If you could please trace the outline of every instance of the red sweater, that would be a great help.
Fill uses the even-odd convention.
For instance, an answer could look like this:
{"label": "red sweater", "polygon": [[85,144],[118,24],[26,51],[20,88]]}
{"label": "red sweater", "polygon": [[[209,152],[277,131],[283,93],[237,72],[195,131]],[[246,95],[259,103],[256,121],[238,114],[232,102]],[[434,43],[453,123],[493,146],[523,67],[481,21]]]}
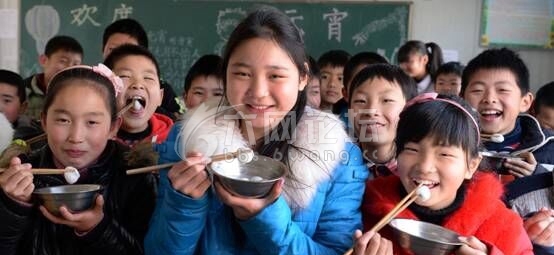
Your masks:
{"label": "red sweater", "polygon": [[[531,243],[523,227],[522,219],[512,211],[508,209],[500,199],[503,193],[503,187],[494,175],[482,173],[476,173],[467,187],[465,199],[460,208],[450,215],[446,217],[442,226],[454,231],[464,236],[475,236],[489,247],[489,254],[533,254]],[[402,198],[400,192],[402,184],[397,176],[388,176],[368,181],[362,206],[364,229],[367,231],[392,209]],[[407,208],[396,217],[400,218],[418,219],[416,215]],[[386,238],[393,241],[392,230],[387,226],[379,232]],[[407,254],[395,243],[394,254]]]}

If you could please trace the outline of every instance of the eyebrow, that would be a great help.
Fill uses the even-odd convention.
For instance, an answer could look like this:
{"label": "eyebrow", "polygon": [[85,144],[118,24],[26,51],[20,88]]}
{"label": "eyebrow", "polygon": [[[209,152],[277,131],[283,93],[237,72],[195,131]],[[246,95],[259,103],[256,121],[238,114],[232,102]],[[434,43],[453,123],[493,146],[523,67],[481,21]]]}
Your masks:
{"label": "eyebrow", "polygon": [[[125,67],[121,67],[121,68],[114,69],[117,71],[125,71],[131,72],[135,71],[130,68]],[[151,69],[148,69],[140,72],[145,73],[147,73],[157,75],[157,72],[155,70]]]}
{"label": "eyebrow", "polygon": [[[88,112],[83,115],[87,116],[102,116],[106,115],[102,112]],[[68,111],[64,109],[54,109],[54,113],[61,114],[65,114],[70,115],[72,114]]]}
{"label": "eyebrow", "polygon": [[[268,69],[281,70],[289,70],[289,69],[283,66],[275,65],[267,65],[264,67]],[[231,65],[233,67],[240,67],[251,68],[251,65],[249,65],[243,62],[236,62]]]}
{"label": "eyebrow", "polygon": [[4,97],[5,98],[11,98],[9,99],[14,98],[15,98],[15,96],[8,94],[1,94],[0,96]]}

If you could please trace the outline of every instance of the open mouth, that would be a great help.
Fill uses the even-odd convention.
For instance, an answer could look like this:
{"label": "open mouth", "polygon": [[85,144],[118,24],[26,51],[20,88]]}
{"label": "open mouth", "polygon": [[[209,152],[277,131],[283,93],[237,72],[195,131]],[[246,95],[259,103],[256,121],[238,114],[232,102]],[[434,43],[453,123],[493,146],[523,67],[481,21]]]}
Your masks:
{"label": "open mouth", "polygon": [[501,117],[503,113],[502,111],[494,110],[482,110],[484,111],[480,111],[479,113],[484,119],[488,120]]}
{"label": "open mouth", "polygon": [[146,101],[144,97],[138,96],[133,96],[126,99],[126,105],[133,104],[132,109],[132,110],[137,111],[139,111],[146,107]]}
{"label": "open mouth", "polygon": [[412,179],[413,183],[417,186],[419,186],[421,183],[423,186],[427,186],[430,189],[434,188],[440,184],[439,182],[435,182],[428,180],[416,179]]}

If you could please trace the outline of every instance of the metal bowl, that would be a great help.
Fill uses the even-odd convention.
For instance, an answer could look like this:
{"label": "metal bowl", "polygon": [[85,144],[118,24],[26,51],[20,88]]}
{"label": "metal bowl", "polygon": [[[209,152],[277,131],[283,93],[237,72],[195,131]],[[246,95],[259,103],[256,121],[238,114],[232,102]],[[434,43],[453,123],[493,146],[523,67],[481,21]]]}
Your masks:
{"label": "metal bowl", "polygon": [[101,188],[101,185],[84,184],[80,185],[68,185],[48,187],[37,189],[32,193],[48,211],[54,215],[60,216],[59,208],[64,204],[71,212],[77,212],[89,209],[94,205],[94,202]]}
{"label": "metal bowl", "polygon": [[507,154],[492,152],[487,151],[483,151],[479,153],[483,156],[483,158],[480,163],[479,168],[481,170],[489,171],[493,171],[499,174],[506,175],[510,174],[508,169],[504,166],[504,162],[508,159],[521,159],[519,157]]}
{"label": "metal bowl", "polygon": [[207,166],[209,172],[213,174],[222,185],[227,190],[234,195],[242,197],[258,198],[267,195],[275,183],[287,173],[287,167],[281,162],[272,158],[264,156],[256,155],[252,161],[247,163],[241,162],[237,159],[229,161],[214,162]]}
{"label": "metal bowl", "polygon": [[416,255],[427,255],[431,254],[436,255],[447,255],[452,253],[463,244],[459,239],[459,235],[452,231],[437,225],[420,221],[408,219],[394,219],[388,224],[392,227],[396,241],[403,249]]}

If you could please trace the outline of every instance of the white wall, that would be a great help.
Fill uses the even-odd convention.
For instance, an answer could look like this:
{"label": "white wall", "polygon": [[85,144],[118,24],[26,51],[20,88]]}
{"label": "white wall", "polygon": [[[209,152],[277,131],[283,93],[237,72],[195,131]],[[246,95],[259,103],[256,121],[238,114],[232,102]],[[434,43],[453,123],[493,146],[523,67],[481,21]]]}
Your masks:
{"label": "white wall", "polygon": [[[19,63],[19,32],[18,32],[16,38],[4,38],[0,37],[0,69],[6,69],[11,70],[17,72],[19,71],[18,67]],[[19,9],[20,4],[19,0],[0,0],[0,9],[6,9],[10,10]],[[15,29],[18,31],[20,31],[19,26],[19,12],[17,15],[17,22],[16,20],[17,27],[0,27],[0,33],[5,35],[6,31],[5,29]]]}
{"label": "white wall", "polygon": [[[459,51],[459,58],[464,64],[483,50],[479,45],[479,31],[480,17],[482,2],[481,0],[412,0],[412,14],[410,28],[410,39],[415,39],[423,41],[433,41],[437,43],[444,49],[450,49]],[[530,69],[532,90],[535,91],[541,86],[550,81],[554,81],[554,51],[540,50],[520,50],[519,53]],[[13,57],[18,55],[18,38],[16,39],[0,39],[0,68],[4,68],[16,70],[18,65],[17,57],[14,59]],[[20,5],[19,0],[0,0],[0,9],[7,8],[19,8]],[[368,1],[366,0],[353,0],[356,1]],[[403,1],[401,0],[388,0],[391,1]]]}
{"label": "white wall", "polygon": [[[460,61],[465,64],[483,50],[479,45],[479,30],[482,2],[481,0],[413,0],[411,30],[410,38],[425,41],[433,41],[437,43],[444,49],[453,49],[459,51]],[[530,71],[530,83],[533,91],[550,81],[554,81],[554,50],[518,50],[520,55],[527,65]]]}

